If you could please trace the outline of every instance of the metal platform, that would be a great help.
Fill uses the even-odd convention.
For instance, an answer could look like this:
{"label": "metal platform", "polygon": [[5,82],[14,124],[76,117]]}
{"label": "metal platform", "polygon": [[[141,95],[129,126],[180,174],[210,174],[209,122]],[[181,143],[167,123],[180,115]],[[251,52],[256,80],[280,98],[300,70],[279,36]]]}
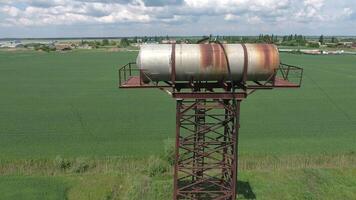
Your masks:
{"label": "metal platform", "polygon": [[[233,98],[245,98],[244,94],[250,94],[252,90],[262,89],[285,88],[300,88],[302,81],[303,69],[299,67],[290,65],[282,64],[281,62],[279,69],[267,80],[263,82],[249,82],[231,83],[231,81],[215,81],[205,82],[199,81],[181,82],[167,81],[144,83],[143,81],[143,77],[149,77],[138,69],[135,63],[129,63],[119,69],[119,80],[118,87],[125,89],[150,88],[171,88],[173,96],[177,98],[192,98],[187,94],[192,92],[194,96],[199,96],[198,92],[212,99],[220,94],[225,98],[229,96]],[[197,88],[202,89],[202,88],[206,90],[203,94],[202,91],[193,93]],[[245,90],[242,92],[234,92],[232,95],[234,88]],[[223,89],[223,92],[213,91],[215,89]],[[187,92],[183,92],[184,89],[192,89]],[[213,93],[215,94],[208,94]]]}
{"label": "metal platform", "polygon": [[280,77],[276,77],[274,81],[274,83],[273,87],[280,88],[296,88],[300,87],[300,85],[289,81],[288,80],[284,80],[284,79]]}

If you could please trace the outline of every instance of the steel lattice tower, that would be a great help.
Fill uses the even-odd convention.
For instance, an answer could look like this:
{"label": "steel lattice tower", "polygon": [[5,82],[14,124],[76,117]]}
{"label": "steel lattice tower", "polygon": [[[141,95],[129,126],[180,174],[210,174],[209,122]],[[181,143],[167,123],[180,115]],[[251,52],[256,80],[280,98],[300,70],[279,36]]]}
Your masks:
{"label": "steel lattice tower", "polygon": [[[287,88],[297,88],[301,86],[303,69],[295,66],[282,64],[264,81],[248,81],[248,71],[249,55],[245,45],[241,44],[244,56],[242,76],[241,80],[234,80],[231,74],[228,57],[223,45],[219,43],[210,45],[205,44],[201,46],[202,56],[209,56],[202,60],[203,64],[214,63],[228,75],[226,79],[215,81],[204,81],[191,79],[184,81],[176,81],[176,47],[173,43],[170,62],[171,70],[171,81],[151,81],[150,74],[136,67],[136,63],[129,63],[119,69],[119,88],[158,88],[170,94],[176,101],[176,130],[174,176],[174,185],[173,200],[235,200],[237,195],[238,153],[240,118],[240,104],[247,96],[260,89]],[[276,55],[270,54],[266,45],[261,45],[261,50],[255,51],[264,56],[264,62],[269,63]]]}

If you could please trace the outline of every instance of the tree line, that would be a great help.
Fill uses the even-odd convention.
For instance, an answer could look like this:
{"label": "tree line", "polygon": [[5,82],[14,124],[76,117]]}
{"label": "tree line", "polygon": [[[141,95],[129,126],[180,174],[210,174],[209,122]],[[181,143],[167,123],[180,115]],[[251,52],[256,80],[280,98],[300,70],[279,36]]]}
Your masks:
{"label": "tree line", "polygon": [[211,36],[213,35],[198,37],[171,37],[167,35],[165,36],[144,36],[126,37],[122,38],[118,41],[104,39],[101,41],[82,41],[82,44],[87,44],[94,48],[98,48],[101,46],[116,46],[122,48],[128,47],[132,44],[143,43],[161,43],[164,41],[169,41],[173,39],[175,43],[190,43],[192,44],[197,43],[203,38],[212,41],[217,40],[222,41],[228,43],[263,43],[274,44],[284,46],[303,46],[318,47],[325,44],[330,43],[337,44],[339,41],[335,36],[326,38],[322,35],[318,38],[313,38],[298,34],[283,35],[283,36],[271,34],[261,34],[257,36]]}

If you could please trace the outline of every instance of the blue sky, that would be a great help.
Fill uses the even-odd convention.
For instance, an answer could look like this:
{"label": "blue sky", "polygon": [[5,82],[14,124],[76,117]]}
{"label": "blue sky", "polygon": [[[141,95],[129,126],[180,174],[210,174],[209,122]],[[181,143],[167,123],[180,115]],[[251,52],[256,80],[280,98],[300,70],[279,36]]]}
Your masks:
{"label": "blue sky", "polygon": [[356,35],[356,0],[230,0],[101,0],[0,0],[0,38],[7,37],[99,37],[155,35],[242,35],[277,34],[281,35],[295,33],[309,35]]}

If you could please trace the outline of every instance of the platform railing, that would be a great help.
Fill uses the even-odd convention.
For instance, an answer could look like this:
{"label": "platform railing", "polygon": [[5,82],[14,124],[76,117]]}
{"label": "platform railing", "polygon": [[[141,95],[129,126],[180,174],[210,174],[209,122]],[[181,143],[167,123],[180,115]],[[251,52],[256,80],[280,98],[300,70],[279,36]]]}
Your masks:
{"label": "platform railing", "polygon": [[139,76],[139,70],[135,62],[131,62],[119,68],[118,73],[118,86],[121,87],[127,82],[130,77],[135,76]]}
{"label": "platform railing", "polygon": [[281,77],[284,79],[282,80],[288,81],[295,84],[299,87],[300,87],[302,83],[303,73],[303,68],[300,67],[287,64],[281,63],[278,71],[277,72],[277,77]]}

